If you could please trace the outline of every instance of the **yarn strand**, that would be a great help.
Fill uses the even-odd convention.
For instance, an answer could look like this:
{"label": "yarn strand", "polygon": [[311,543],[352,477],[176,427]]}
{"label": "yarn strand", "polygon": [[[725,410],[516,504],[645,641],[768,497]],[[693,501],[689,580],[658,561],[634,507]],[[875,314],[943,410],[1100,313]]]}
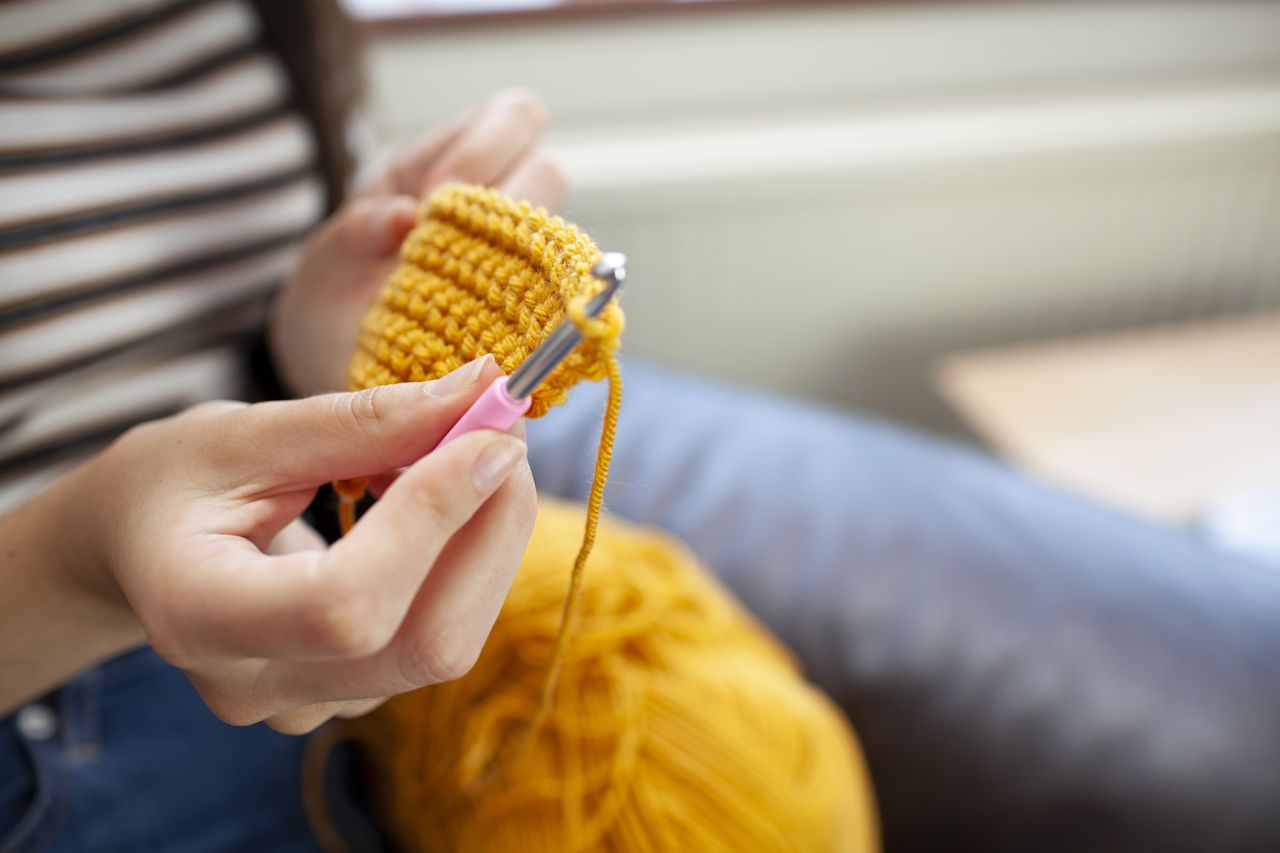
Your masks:
{"label": "yarn strand", "polygon": [[473,794],[494,780],[506,769],[519,763],[538,736],[554,708],[555,696],[572,637],[581,596],[582,583],[587,562],[596,540],[603,507],[604,492],[610,467],[620,410],[622,390],[621,370],[615,356],[610,352],[606,357],[607,399],[597,451],[596,463],[586,507],[583,540],[574,561],[562,607],[557,637],[542,685],[537,710],[507,758],[497,760],[468,787]]}
{"label": "yarn strand", "polygon": [[357,505],[367,492],[368,482],[367,476],[348,480],[336,481],[333,486],[338,498],[338,516],[340,533],[344,536],[348,534],[355,524],[357,517]]}
{"label": "yarn strand", "polygon": [[608,373],[608,396],[598,447],[596,464],[587,503],[583,542],[572,567],[569,584],[562,611],[560,631],[542,692],[539,710],[531,729],[537,729],[544,723],[553,705],[555,692],[576,617],[585,567],[596,539],[603,506],[604,491],[611,462],[621,403],[622,385],[620,369],[616,358],[609,354],[606,366]]}

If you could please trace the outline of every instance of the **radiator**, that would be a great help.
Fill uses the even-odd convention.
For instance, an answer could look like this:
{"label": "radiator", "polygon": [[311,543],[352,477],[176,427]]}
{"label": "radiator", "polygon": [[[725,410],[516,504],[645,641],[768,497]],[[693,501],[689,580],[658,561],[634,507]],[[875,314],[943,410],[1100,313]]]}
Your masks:
{"label": "radiator", "polygon": [[[957,348],[1280,307],[1280,3],[1035,3],[1017,2],[717,10],[567,25],[384,34],[374,46],[375,118],[388,145],[492,87],[518,82],[542,91],[557,127],[550,140],[576,186],[567,213],[610,248],[631,257],[626,349],[637,356],[946,429],[955,427],[929,381],[939,355]],[[425,98],[432,79],[448,79],[448,96]]]}

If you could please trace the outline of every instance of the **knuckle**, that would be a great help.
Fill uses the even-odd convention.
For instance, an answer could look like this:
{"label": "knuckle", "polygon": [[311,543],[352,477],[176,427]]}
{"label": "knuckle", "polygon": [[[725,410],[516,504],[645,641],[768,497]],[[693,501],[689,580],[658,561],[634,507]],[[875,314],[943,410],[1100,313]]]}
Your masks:
{"label": "knuckle", "polygon": [[200,403],[193,406],[178,415],[178,421],[201,422],[214,419],[246,408],[249,404],[242,402],[227,400],[214,400]]}
{"label": "knuckle", "polygon": [[414,154],[417,144],[404,148],[399,149],[391,156],[382,178],[378,180],[370,189],[381,191],[407,186],[413,173],[413,166]]}
{"label": "knuckle", "polygon": [[311,713],[286,713],[269,717],[264,721],[268,727],[279,733],[289,735],[304,735],[312,732],[330,719],[331,715],[321,712]]}
{"label": "knuckle", "polygon": [[378,708],[385,703],[386,697],[369,700],[345,702],[341,709],[336,712],[334,716],[344,719],[355,719],[370,713]]}
{"label": "knuckle", "polygon": [[209,705],[211,712],[222,722],[235,727],[245,727],[257,724],[264,719],[263,714],[255,712],[251,709],[234,703],[216,703]]}
{"label": "knuckle", "polygon": [[397,505],[397,514],[403,519],[403,523],[416,525],[435,540],[441,542],[449,538],[466,520],[475,509],[474,505],[466,499],[464,490],[450,491],[446,484],[437,482],[424,483],[420,481],[406,493],[404,502]]}
{"label": "knuckle", "polygon": [[458,632],[445,630],[434,633],[420,641],[409,645],[401,661],[402,675],[405,681],[413,687],[456,680],[470,672],[478,660],[483,646],[482,642]]}
{"label": "knuckle", "polygon": [[532,165],[540,182],[551,192],[561,197],[568,193],[569,181],[568,175],[561,162],[553,155],[544,151],[539,151],[534,156],[534,161]]}
{"label": "knuckle", "polygon": [[358,437],[363,438],[375,433],[385,424],[389,415],[385,386],[373,386],[354,392],[338,396],[339,415],[346,423],[350,431]]}
{"label": "knuckle", "polygon": [[[234,468],[243,460],[244,448],[238,434],[253,423],[252,417],[242,418],[238,414],[249,409],[249,404],[235,401],[216,400],[201,403],[187,409],[172,419],[172,430],[167,437],[176,445],[184,445],[184,453],[198,457],[203,461],[205,472],[215,472]],[[163,422],[158,422],[157,427],[162,428]]]}
{"label": "knuckle", "polygon": [[348,203],[341,211],[337,218],[340,223],[346,223],[357,222],[375,213],[380,209],[382,203],[378,198],[362,197]]}
{"label": "knuckle", "polygon": [[336,588],[318,597],[310,604],[306,621],[313,640],[320,649],[331,655],[343,658],[357,658],[374,654],[390,642],[391,634],[382,626],[386,623],[377,617],[376,609],[369,600],[368,594]]}
{"label": "knuckle", "polygon": [[201,428],[193,434],[191,452],[199,455],[204,461],[204,471],[211,477],[215,478],[221,473],[230,476],[241,468],[246,458],[246,445],[243,437],[247,430],[257,431],[257,420],[251,415],[242,418],[238,414],[244,406],[233,404],[216,409],[212,407],[197,420],[191,422]]}
{"label": "knuckle", "polygon": [[268,716],[268,712],[253,702],[247,700],[242,696],[226,694],[220,691],[199,689],[202,698],[209,710],[221,721],[231,726],[242,727],[253,725],[263,721]]}
{"label": "knuckle", "polygon": [[200,426],[246,408],[249,404],[228,400],[215,400],[196,404],[172,416],[144,422],[133,426],[123,432],[111,444],[126,450],[139,450],[153,455],[156,445],[169,443],[184,436],[186,430]]}
{"label": "knuckle", "polygon": [[181,633],[164,621],[151,618],[141,618],[148,643],[158,656],[179,669],[187,669],[196,661],[181,638]]}
{"label": "knuckle", "polygon": [[147,452],[155,446],[155,442],[163,436],[163,427],[159,421],[153,421],[132,426],[115,438],[111,444],[112,448],[122,453],[129,454],[136,452]]}
{"label": "knuckle", "polygon": [[411,510],[413,516],[426,522],[437,537],[445,537],[462,523],[462,511],[458,506],[456,501],[449,500],[435,488],[424,488],[416,491],[413,495]]}
{"label": "knuckle", "polygon": [[460,151],[454,156],[451,167],[445,171],[451,176],[462,180],[481,181],[485,176],[486,170],[485,166],[489,155],[486,150],[473,146]]}
{"label": "knuckle", "polygon": [[361,198],[347,204],[331,219],[330,230],[336,239],[347,244],[359,245],[368,231],[368,223],[381,209],[381,201],[371,198]]}
{"label": "knuckle", "polygon": [[495,107],[514,113],[524,122],[539,132],[546,128],[549,120],[549,111],[543,99],[533,90],[522,87],[507,88],[495,94],[493,101]]}

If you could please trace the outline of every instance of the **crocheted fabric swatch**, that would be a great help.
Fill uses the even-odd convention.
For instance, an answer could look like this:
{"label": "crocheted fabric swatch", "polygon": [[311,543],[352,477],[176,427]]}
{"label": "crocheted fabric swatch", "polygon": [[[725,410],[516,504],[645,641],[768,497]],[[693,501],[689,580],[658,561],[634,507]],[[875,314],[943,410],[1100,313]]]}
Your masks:
{"label": "crocheted fabric swatch", "polygon": [[[348,378],[352,391],[376,385],[436,378],[488,352],[509,375],[575,308],[600,291],[604,284],[590,273],[602,254],[589,238],[572,225],[526,202],[510,200],[492,189],[466,185],[446,185],[430,196],[417,226],[403,244],[400,263],[366,315]],[[575,319],[586,338],[533,394],[528,417],[542,417],[550,406],[564,402],[569,388],[582,379],[598,380],[607,377],[609,357],[616,350],[623,324],[623,312],[612,302],[595,321],[578,315]]]}

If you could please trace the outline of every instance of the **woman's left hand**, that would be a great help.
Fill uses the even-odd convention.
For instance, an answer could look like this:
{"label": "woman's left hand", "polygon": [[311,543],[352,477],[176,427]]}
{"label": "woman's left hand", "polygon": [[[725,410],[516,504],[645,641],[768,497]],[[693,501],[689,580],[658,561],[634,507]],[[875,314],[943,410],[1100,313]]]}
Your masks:
{"label": "woman's left hand", "polygon": [[547,124],[546,108],[538,97],[527,90],[504,90],[418,139],[394,156],[388,166],[321,226],[304,245],[298,265],[281,290],[272,309],[269,332],[274,362],[285,385],[297,396],[342,390],[362,317],[376,291],[395,264],[398,247],[413,227],[419,200],[440,184],[456,181],[493,186],[508,195],[555,209],[568,193],[567,179],[554,159],[536,146]]}

